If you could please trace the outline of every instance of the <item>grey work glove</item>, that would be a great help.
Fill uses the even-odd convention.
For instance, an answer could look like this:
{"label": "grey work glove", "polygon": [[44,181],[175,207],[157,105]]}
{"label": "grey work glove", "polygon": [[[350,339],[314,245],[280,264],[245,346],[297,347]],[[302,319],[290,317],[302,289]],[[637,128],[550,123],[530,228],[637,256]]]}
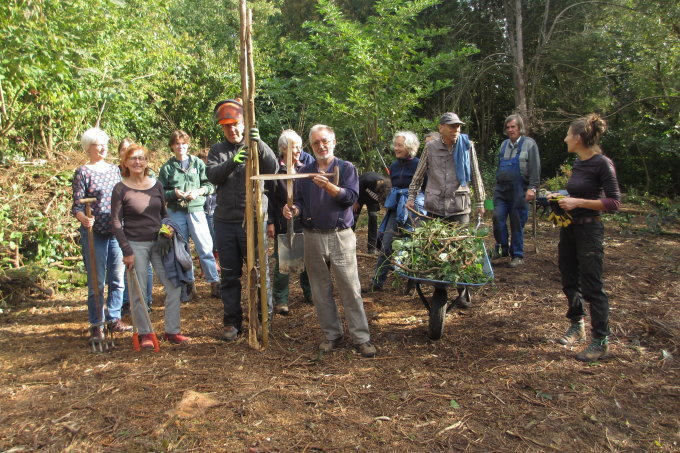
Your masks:
{"label": "grey work glove", "polygon": [[160,254],[161,257],[165,257],[169,252],[172,248],[173,244],[172,240],[173,239],[161,234],[157,238],[154,242],[152,249]]}

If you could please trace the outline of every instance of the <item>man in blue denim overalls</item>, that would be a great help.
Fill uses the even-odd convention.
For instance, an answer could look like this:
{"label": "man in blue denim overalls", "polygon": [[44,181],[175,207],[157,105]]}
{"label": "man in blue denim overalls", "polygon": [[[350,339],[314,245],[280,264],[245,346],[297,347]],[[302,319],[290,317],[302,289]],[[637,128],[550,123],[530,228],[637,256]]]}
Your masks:
{"label": "man in blue denim overalls", "polygon": [[[540,160],[539,151],[536,143],[532,138],[526,137],[523,121],[520,115],[514,114],[507,117],[505,121],[505,132],[509,138],[502,143],[499,158],[499,164],[496,176],[496,186],[493,199],[494,205],[493,223],[494,235],[496,243],[492,255],[492,260],[497,260],[503,257],[512,256],[509,266],[513,268],[523,264],[524,251],[523,230],[528,218],[528,203],[535,199],[537,190],[540,180]],[[508,233],[507,222],[508,216],[510,220],[510,239]]]}

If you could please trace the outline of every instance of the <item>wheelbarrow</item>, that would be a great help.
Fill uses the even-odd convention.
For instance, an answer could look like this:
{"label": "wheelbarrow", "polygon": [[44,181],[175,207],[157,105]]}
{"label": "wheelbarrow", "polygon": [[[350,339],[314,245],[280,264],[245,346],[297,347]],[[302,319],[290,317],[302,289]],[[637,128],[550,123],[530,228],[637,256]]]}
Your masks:
{"label": "wheelbarrow", "polygon": [[[396,274],[408,279],[410,285],[414,286],[429,315],[428,330],[429,338],[433,340],[441,339],[443,334],[446,314],[454,306],[448,302],[447,287],[451,285],[455,288],[462,287],[480,287],[485,285],[494,279],[494,274],[485,245],[481,243],[482,251],[481,258],[483,272],[487,278],[484,282],[478,283],[457,282],[436,280],[417,277],[408,274],[403,270],[398,267],[394,270]],[[429,299],[423,290],[422,285],[429,285],[433,287],[433,292]],[[398,262],[399,258],[398,255],[394,260]]]}

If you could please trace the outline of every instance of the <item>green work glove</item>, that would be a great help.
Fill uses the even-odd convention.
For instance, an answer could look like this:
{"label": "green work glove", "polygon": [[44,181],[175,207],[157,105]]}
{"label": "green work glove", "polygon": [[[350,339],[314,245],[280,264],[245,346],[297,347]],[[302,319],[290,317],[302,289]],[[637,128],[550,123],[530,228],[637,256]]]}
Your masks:
{"label": "green work glove", "polygon": [[251,141],[252,140],[260,140],[260,137],[258,128],[254,127],[249,129],[249,133]]}
{"label": "green work glove", "polygon": [[234,156],[233,160],[235,163],[242,164],[247,160],[248,156],[248,147],[244,147]]}

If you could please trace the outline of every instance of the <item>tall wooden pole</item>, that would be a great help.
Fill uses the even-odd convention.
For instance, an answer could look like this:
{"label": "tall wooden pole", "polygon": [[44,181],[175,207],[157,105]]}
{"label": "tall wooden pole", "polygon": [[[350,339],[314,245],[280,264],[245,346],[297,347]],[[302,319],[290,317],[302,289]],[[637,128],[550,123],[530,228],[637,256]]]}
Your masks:
{"label": "tall wooden pole", "polygon": [[[247,243],[246,272],[246,286],[249,326],[249,345],[254,348],[259,349],[266,346],[268,342],[268,318],[266,270],[266,236],[262,236],[264,220],[264,214],[262,210],[262,181],[251,181],[251,176],[259,174],[258,143],[250,138],[250,127],[256,127],[254,103],[255,91],[254,65],[252,57],[252,12],[247,9],[246,0],[240,0],[240,64],[244,113],[245,141],[249,146],[249,157],[246,162],[246,179],[245,183],[246,201],[245,224]],[[258,341],[257,334],[258,318],[257,301],[258,271],[256,265],[255,251],[257,242],[259,253],[261,297],[262,303],[262,344]]]}
{"label": "tall wooden pole", "polygon": [[[255,188],[254,194],[255,200],[257,226],[256,229],[257,235],[260,287],[262,339],[262,347],[268,347],[269,324],[268,307],[267,263],[268,264],[266,255],[268,247],[265,222],[265,212],[262,204],[264,188],[264,181],[253,181]],[[254,106],[255,90],[254,62],[252,52],[253,47],[252,42],[252,10],[248,10],[247,35],[247,59],[249,79],[249,94],[250,110],[253,116],[253,120],[252,124],[256,126],[255,118],[254,114],[255,110]],[[254,174],[259,175],[259,164],[257,143],[253,142],[254,155],[251,156],[254,168]]]}

